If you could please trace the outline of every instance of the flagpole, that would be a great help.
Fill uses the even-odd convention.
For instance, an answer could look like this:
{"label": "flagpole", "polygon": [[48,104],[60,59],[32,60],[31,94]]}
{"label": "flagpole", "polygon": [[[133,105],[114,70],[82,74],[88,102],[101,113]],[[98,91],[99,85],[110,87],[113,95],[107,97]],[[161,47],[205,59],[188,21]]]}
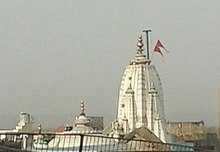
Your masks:
{"label": "flagpole", "polygon": [[220,88],[218,88],[218,98],[217,96],[218,100],[217,98],[218,106],[217,105],[218,109],[218,113],[217,111],[218,115],[217,113],[218,125],[217,130],[218,134],[217,132],[218,138],[220,138]]}
{"label": "flagpole", "polygon": [[146,33],[146,42],[147,48],[146,46],[147,55],[147,59],[150,60],[149,55],[149,33],[152,31],[150,30],[144,30],[142,31]]}

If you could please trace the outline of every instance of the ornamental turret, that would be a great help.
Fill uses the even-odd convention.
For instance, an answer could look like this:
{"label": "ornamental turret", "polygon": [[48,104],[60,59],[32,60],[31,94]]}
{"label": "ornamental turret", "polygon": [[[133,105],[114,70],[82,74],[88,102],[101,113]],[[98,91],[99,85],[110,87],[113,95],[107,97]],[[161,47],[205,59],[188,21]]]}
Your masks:
{"label": "ornamental turret", "polygon": [[157,91],[156,91],[153,83],[152,82],[150,89],[148,93],[148,97],[147,112],[148,127],[151,131],[155,132],[154,131],[155,116],[157,112],[156,106],[159,104],[155,102],[157,102]]}
{"label": "ornamental turret", "polygon": [[136,113],[135,109],[134,92],[132,88],[131,83],[132,78],[130,77],[129,76],[129,80],[130,82],[129,87],[128,87],[126,92],[125,93],[124,97],[123,101],[124,99],[124,104],[122,105],[123,107],[124,116],[122,120],[122,121],[124,128],[124,132],[127,133],[134,129],[135,127]]}

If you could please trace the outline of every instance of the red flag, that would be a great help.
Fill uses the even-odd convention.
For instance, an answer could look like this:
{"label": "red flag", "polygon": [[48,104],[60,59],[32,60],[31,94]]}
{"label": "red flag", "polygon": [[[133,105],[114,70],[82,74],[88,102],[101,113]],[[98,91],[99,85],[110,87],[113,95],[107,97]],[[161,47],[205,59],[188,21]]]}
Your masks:
{"label": "red flag", "polygon": [[160,48],[156,43],[156,45],[153,51],[156,52],[160,53],[163,57],[163,55],[161,51]]}
{"label": "red flag", "polygon": [[164,47],[160,41],[158,39],[157,44],[158,46],[164,48]]}
{"label": "red flag", "polygon": [[163,55],[161,49],[162,48],[167,52],[168,52],[160,41],[158,40],[153,51],[156,52],[160,53],[163,57]]}

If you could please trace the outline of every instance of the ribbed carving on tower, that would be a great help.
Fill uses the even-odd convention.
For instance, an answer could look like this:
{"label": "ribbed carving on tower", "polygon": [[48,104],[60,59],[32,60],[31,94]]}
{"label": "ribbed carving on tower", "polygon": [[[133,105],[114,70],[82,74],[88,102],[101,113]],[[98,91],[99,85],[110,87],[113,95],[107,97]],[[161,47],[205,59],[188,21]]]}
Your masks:
{"label": "ribbed carving on tower", "polygon": [[146,127],[151,131],[159,138],[166,143],[167,134],[165,128],[166,123],[165,120],[164,105],[162,85],[158,74],[155,68],[155,66],[150,64],[150,60],[147,59],[144,53],[144,46],[142,36],[139,36],[137,46],[136,54],[135,56],[126,67],[123,74],[119,90],[118,107],[117,119],[119,123],[123,129],[124,133],[128,133],[135,129],[135,128]]}

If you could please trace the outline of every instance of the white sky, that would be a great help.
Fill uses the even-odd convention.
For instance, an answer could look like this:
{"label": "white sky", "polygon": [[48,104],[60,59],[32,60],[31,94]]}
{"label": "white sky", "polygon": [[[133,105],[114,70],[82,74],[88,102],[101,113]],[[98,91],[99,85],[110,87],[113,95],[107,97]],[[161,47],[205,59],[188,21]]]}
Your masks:
{"label": "white sky", "polygon": [[164,91],[166,119],[170,121],[197,121],[204,120],[206,125],[213,126],[217,124],[217,91],[220,86],[220,52],[219,48],[220,24],[220,1],[216,0],[209,1],[203,0],[162,1],[146,0],[133,1],[111,0],[106,1],[100,0],[89,1],[55,0],[25,0],[21,1],[13,0],[0,1],[0,106],[0,128],[11,128],[17,123],[20,112],[28,112],[33,116],[36,123],[40,123],[46,127],[53,127],[63,124],[71,124],[74,118],[80,111],[80,101],[84,101],[87,114],[92,115],[104,116],[106,124],[116,117],[116,111],[119,85],[124,68],[135,55],[137,39],[143,29],[152,29],[151,38],[151,49],[159,38],[169,51],[169,54],[164,53],[164,63],[159,54],[154,54],[152,59],[161,77]]}

